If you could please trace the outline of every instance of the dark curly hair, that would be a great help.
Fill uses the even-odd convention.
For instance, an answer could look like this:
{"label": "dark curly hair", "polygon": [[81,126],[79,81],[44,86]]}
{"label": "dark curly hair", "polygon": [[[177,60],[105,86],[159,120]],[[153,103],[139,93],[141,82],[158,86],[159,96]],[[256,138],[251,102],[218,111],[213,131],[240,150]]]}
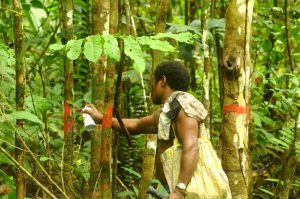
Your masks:
{"label": "dark curly hair", "polygon": [[156,82],[159,81],[164,75],[166,78],[167,83],[173,90],[180,91],[187,91],[190,83],[190,76],[188,71],[184,65],[177,61],[164,61],[158,65],[154,73],[154,77]]}

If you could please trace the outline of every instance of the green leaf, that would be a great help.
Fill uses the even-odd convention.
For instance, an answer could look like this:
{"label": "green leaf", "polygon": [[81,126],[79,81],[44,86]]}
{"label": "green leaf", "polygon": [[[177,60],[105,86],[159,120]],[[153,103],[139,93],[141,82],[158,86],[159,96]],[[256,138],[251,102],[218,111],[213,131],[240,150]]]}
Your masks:
{"label": "green leaf", "polygon": [[138,72],[142,73],[145,69],[145,61],[143,57],[143,53],[140,46],[138,42],[130,36],[124,38],[124,50],[125,54],[131,58],[134,61],[133,66]]}
{"label": "green leaf", "polygon": [[103,41],[101,36],[99,35],[94,35],[86,38],[86,41],[84,47],[84,54],[86,58],[90,61],[95,62],[97,62],[100,57],[102,53],[102,49]]}
{"label": "green leaf", "polygon": [[50,159],[48,157],[42,156],[41,158],[40,156],[40,161],[43,162],[48,161]]}
{"label": "green leaf", "polygon": [[144,37],[137,38],[137,41],[142,45],[147,45],[152,49],[159,50],[165,52],[174,52],[175,50],[175,48],[168,43],[170,42],[164,41],[151,39],[148,37],[142,36]]}
{"label": "green leaf", "polygon": [[129,168],[125,167],[122,168],[131,174],[135,175],[136,177],[141,178],[141,175],[137,172]]}
{"label": "green leaf", "polygon": [[0,153],[0,162],[1,164],[6,163],[4,164],[12,165],[13,167],[14,163],[8,158],[7,157],[7,156],[2,153]]}
{"label": "green leaf", "polygon": [[4,75],[8,74],[11,75],[15,75],[15,70],[9,67],[5,66],[2,68],[2,73],[3,71]]}
{"label": "green leaf", "polygon": [[173,33],[168,32],[166,33],[159,33],[156,35],[151,37],[152,39],[156,39],[171,38],[179,42],[188,43],[192,43],[194,38],[197,38],[198,36],[189,32],[182,32],[177,34],[173,34]]}
{"label": "green leaf", "polygon": [[260,127],[262,126],[261,117],[260,115],[253,111],[251,112],[255,126]]}
{"label": "green leaf", "polygon": [[283,9],[280,7],[273,7],[272,10],[278,12],[283,13]]}
{"label": "green leaf", "polygon": [[266,189],[262,188],[259,188],[259,190],[271,196],[274,196],[274,194],[270,191]]}
{"label": "green leaf", "polygon": [[262,116],[260,119],[262,120],[262,122],[270,126],[273,126],[274,125],[274,121],[273,120],[266,116]]}
{"label": "green leaf", "polygon": [[22,7],[25,12],[29,12],[31,8],[31,5],[29,3],[26,3],[22,4]]}
{"label": "green leaf", "polygon": [[209,18],[207,24],[207,28],[209,29],[216,28],[220,28],[221,30],[225,30],[225,19],[223,18],[219,19],[213,18]]}
{"label": "green leaf", "polygon": [[130,191],[122,191],[124,192],[120,192],[117,194],[117,198],[124,198],[131,197],[135,196],[134,192]]}
{"label": "green leaf", "polygon": [[43,3],[42,3],[38,0],[33,0],[29,3],[31,3],[32,7],[40,8],[43,9],[44,8]]}
{"label": "green leaf", "polygon": [[2,66],[6,67],[8,65],[9,59],[10,56],[8,51],[7,46],[3,45],[5,44],[0,43],[0,57],[2,65]]}
{"label": "green leaf", "polygon": [[264,180],[267,180],[265,181],[275,182],[279,182],[279,179],[272,178],[268,178]]}
{"label": "green leaf", "polygon": [[67,56],[70,60],[74,60],[78,59],[79,55],[80,57],[81,51],[82,42],[83,40],[81,39],[79,40],[71,40],[66,44],[66,48]]}
{"label": "green leaf", "polygon": [[106,35],[104,36],[103,37],[105,42],[104,43],[104,48],[103,46],[104,52],[105,54],[116,61],[119,61],[120,59],[120,50],[118,46],[118,42],[116,38],[114,36],[110,35]]}
{"label": "green leaf", "polygon": [[9,115],[14,119],[21,119],[36,123],[42,124],[42,121],[35,115],[31,113],[24,111],[17,111],[19,112],[14,112]]}
{"label": "green leaf", "polygon": [[56,43],[51,45],[50,44],[49,49],[52,51],[57,51],[62,49],[66,46],[65,45]]}

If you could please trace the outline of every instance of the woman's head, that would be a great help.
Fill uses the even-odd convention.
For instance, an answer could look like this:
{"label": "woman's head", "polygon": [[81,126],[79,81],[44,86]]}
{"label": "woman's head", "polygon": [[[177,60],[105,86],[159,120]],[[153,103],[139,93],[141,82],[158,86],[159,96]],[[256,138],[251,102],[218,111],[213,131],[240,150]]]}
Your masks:
{"label": "woman's head", "polygon": [[169,89],[176,91],[187,91],[188,87],[189,87],[190,77],[188,72],[186,68],[180,62],[174,61],[166,61],[158,65],[154,73],[154,78],[152,79],[151,86],[151,97],[154,104],[162,104]]}
{"label": "woman's head", "polygon": [[187,91],[190,83],[190,78],[189,73],[185,66],[179,62],[177,61],[165,61],[158,65],[154,73],[154,77],[156,82],[158,81],[165,76],[167,84],[171,87],[170,88],[176,91]]}

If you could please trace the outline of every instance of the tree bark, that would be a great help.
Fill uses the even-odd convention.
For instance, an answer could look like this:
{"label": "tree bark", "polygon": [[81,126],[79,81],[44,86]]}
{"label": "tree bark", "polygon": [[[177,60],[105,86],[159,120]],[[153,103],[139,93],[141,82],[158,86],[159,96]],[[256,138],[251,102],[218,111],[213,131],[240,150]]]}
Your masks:
{"label": "tree bark", "polygon": [[285,20],[285,32],[286,44],[286,48],[289,59],[288,59],[290,67],[291,67],[291,71],[294,72],[295,68],[295,65],[294,60],[292,54],[290,33],[289,30],[289,19],[288,12],[289,4],[288,0],[285,0],[284,6]]}
{"label": "tree bark", "polygon": [[[219,88],[220,92],[220,107],[222,110],[223,102],[223,95],[222,91],[224,91],[222,81],[223,83],[222,65],[223,48],[221,44],[222,39],[220,35],[221,34],[215,33],[214,35],[215,37],[216,49],[218,64]],[[212,14],[212,18],[216,18],[217,17],[217,13],[219,13],[219,18],[225,18],[225,14],[226,10],[223,5],[224,5],[224,0],[221,0],[221,7],[219,10],[215,10],[216,8],[216,0],[212,0],[212,4],[213,6],[211,16]]]}
{"label": "tree bark", "polygon": [[[153,178],[154,170],[154,166],[156,150],[157,143],[156,142],[157,136],[154,134],[150,134],[146,136],[146,141],[147,143],[146,148],[144,154],[142,176],[140,184],[140,193],[139,198],[146,198],[148,197],[146,191],[147,187],[149,186],[151,181]],[[165,31],[165,28],[168,15],[169,4],[169,0],[158,0],[157,5],[157,14],[155,30],[156,33],[160,33]],[[152,52],[152,75],[155,70],[156,66],[163,60],[163,55],[160,51],[154,50]],[[150,112],[152,112],[151,109]]]}
{"label": "tree bark", "polygon": [[210,58],[208,40],[208,34],[207,23],[208,13],[210,6],[210,0],[202,0],[202,4],[201,9],[202,9],[201,14],[201,23],[202,39],[203,53],[204,65],[203,84],[203,104],[205,108],[208,112],[208,116],[206,117],[204,122],[207,130],[210,132],[210,74],[209,76],[210,68]]}
{"label": "tree bark", "polygon": [[249,116],[249,104],[250,94],[249,85],[251,65],[249,49],[250,48],[251,26],[254,0],[244,0],[238,1],[234,0],[230,0],[226,17],[226,23],[224,49],[222,65],[223,81],[223,95],[224,99],[223,106],[222,125],[220,141],[222,142],[222,165],[228,177],[233,198],[248,198],[250,189],[250,183],[251,179],[249,163],[248,138]]}
{"label": "tree bark", "polygon": [[[25,87],[25,51],[23,37],[24,39],[23,24],[23,17],[21,3],[19,0],[12,0],[14,10],[13,17],[13,26],[14,40],[16,68],[16,111],[24,111]],[[17,169],[15,176],[16,180],[16,198],[21,199],[25,198],[26,193],[25,178],[24,174],[21,169]],[[25,156],[23,148],[22,139],[20,135],[17,132],[15,135],[15,143],[16,147],[15,152],[15,157],[17,161],[20,166],[24,166],[24,160]],[[16,121],[17,127],[23,129],[24,122],[21,118]]]}
{"label": "tree bark", "polygon": [[[108,194],[110,187],[107,187],[104,182],[106,182],[107,178],[100,180],[100,175],[103,175],[102,166],[102,162],[109,157],[107,157],[107,151],[103,155],[104,145],[102,149],[102,144],[104,141],[107,142],[108,140],[102,141],[101,136],[102,132],[101,128],[97,128],[97,130],[91,133],[91,165],[89,189],[89,198],[101,198],[101,192],[103,192],[103,196]],[[104,109],[105,84],[104,77],[106,65],[107,65],[106,58],[102,56],[99,61],[93,64],[93,78],[92,93],[92,100],[98,110],[101,112],[108,111]],[[109,30],[108,24],[109,16],[110,0],[103,1],[99,0],[93,0],[92,7],[93,34],[108,34]]]}
{"label": "tree bark", "polygon": [[[110,198],[116,199],[117,197],[117,178],[118,170],[117,172],[118,160],[118,153],[120,141],[119,138],[119,132],[113,131],[113,136],[112,143],[114,147],[112,149],[113,164],[112,167],[112,197]],[[119,32],[119,2],[117,1],[111,1],[110,4],[110,34],[114,34]],[[122,94],[121,95],[122,89],[122,79],[121,81],[122,75],[122,71],[120,71],[120,75],[118,70],[118,78],[121,78],[116,81],[117,84],[115,90],[116,92],[119,91],[120,93],[115,93],[114,102],[114,110],[115,112],[120,110],[120,101]],[[113,66],[114,66],[113,71],[115,67],[115,62]],[[119,67],[121,67],[120,64]],[[121,58],[122,60],[122,55]]]}
{"label": "tree bark", "polygon": [[[114,92],[114,87],[115,63],[112,59],[108,58],[107,59],[106,75],[105,86],[104,111],[102,127],[101,154],[102,152],[101,159],[101,163],[102,169],[100,177],[101,181],[101,198],[105,199],[108,198],[112,198],[112,170],[111,166],[112,150],[112,132],[111,125],[113,113],[114,95],[113,90]],[[118,32],[118,2],[112,1],[111,2],[107,1],[107,6],[103,9],[109,13],[110,13],[109,18],[109,33],[114,34]]]}
{"label": "tree bark", "polygon": [[[63,170],[64,174],[64,187],[67,194],[70,198],[75,198],[75,190],[73,184],[74,179],[72,166],[73,164],[73,154],[74,132],[74,128],[75,120],[73,104],[74,103],[73,88],[73,61],[67,58],[65,54],[64,65],[64,74],[65,78],[64,89],[64,152],[63,156],[64,162]],[[62,41],[65,45],[69,40],[73,39],[73,0],[66,0],[64,1],[60,0],[61,12],[62,28],[63,36]]]}

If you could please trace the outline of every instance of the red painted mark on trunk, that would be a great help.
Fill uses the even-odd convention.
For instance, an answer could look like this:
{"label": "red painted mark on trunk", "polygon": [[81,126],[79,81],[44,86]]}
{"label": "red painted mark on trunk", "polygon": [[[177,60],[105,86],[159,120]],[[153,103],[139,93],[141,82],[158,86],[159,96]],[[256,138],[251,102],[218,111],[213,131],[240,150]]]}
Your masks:
{"label": "red painted mark on trunk", "polygon": [[247,114],[249,111],[249,107],[247,106],[240,106],[237,104],[232,104],[228,105],[224,105],[223,108],[223,112],[236,112],[238,114]]}
{"label": "red painted mark on trunk", "polygon": [[113,108],[114,107],[110,106],[106,109],[108,110],[105,110],[103,117],[102,125],[102,129],[108,128],[111,127],[112,123],[112,118]]}
{"label": "red painted mark on trunk", "polygon": [[72,118],[72,106],[71,108],[67,102],[67,100],[65,100],[64,105],[64,133],[65,135],[72,131],[74,124],[75,121]]}

